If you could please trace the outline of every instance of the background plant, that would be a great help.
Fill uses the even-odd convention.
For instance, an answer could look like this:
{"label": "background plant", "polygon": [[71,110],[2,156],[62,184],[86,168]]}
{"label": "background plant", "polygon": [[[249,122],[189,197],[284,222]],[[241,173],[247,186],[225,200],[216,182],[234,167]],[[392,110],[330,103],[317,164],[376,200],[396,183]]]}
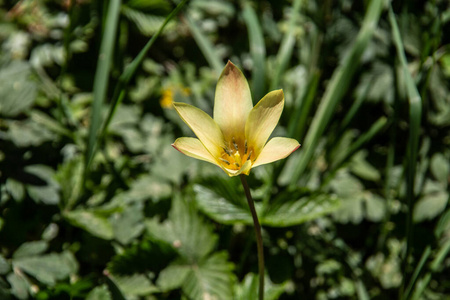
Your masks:
{"label": "background plant", "polygon": [[227,59],[231,59],[247,74],[255,103],[268,91],[279,88],[285,90],[286,106],[275,135],[295,137],[304,146],[286,161],[254,169],[249,179],[263,231],[267,268],[266,299],[448,299],[450,292],[448,276],[449,222],[450,94],[448,90],[450,73],[449,32],[450,8],[447,1],[386,2],[382,1],[186,1],[5,1],[0,6],[0,172],[1,190],[0,213],[0,299],[253,299],[257,289],[257,261],[250,215],[238,179],[232,180],[211,165],[184,157],[169,146],[176,137],[191,135],[170,107],[171,101],[187,102],[212,113],[215,83]]}

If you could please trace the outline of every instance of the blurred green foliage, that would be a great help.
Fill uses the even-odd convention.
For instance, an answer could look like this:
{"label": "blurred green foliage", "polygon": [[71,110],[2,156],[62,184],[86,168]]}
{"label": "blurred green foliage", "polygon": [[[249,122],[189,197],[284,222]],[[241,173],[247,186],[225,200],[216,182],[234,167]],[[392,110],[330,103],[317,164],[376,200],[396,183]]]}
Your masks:
{"label": "blurred green foliage", "polygon": [[283,88],[286,100],[284,113],[274,134],[298,139],[304,145],[287,160],[254,169],[249,179],[263,231],[267,271],[265,299],[450,299],[449,261],[450,239],[449,181],[450,177],[450,4],[446,0],[424,1],[283,1],[127,0],[119,1],[73,0],[0,0],[0,299],[257,299],[257,257],[251,218],[239,180],[225,176],[217,167],[183,156],[169,146],[178,136],[193,136],[171,107],[173,101],[187,102],[212,114],[215,82],[228,58],[241,68],[249,80],[255,102],[269,90]]}

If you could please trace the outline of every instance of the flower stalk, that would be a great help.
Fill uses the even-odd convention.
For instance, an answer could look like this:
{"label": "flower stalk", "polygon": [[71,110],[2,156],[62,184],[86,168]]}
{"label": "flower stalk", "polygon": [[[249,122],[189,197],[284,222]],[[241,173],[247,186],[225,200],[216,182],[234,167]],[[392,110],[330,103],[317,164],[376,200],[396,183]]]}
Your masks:
{"label": "flower stalk", "polygon": [[254,204],[246,178],[246,176],[240,173],[240,179],[244,189],[247,200],[251,213],[253,221],[256,238],[257,246],[258,261],[259,279],[259,300],[264,300],[264,275],[265,271],[264,270],[265,266],[264,261],[264,254],[263,243],[262,239],[261,228],[256,211]]}

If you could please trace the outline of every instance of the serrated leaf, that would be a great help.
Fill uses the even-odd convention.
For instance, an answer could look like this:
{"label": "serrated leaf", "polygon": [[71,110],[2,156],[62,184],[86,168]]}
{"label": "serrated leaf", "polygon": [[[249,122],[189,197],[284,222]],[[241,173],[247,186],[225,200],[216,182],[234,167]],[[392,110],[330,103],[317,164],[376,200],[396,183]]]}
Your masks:
{"label": "serrated leaf", "polygon": [[413,217],[414,222],[421,222],[426,220],[430,220],[434,218],[440,214],[445,208],[449,200],[449,194],[445,190],[439,191],[441,192],[427,194],[420,198],[414,206]]}
{"label": "serrated leaf", "polygon": [[212,228],[208,225],[198,216],[192,203],[187,203],[179,197],[175,197],[172,203],[172,207],[168,219],[161,223],[154,219],[148,221],[146,225],[148,233],[155,238],[166,242],[174,246],[182,256],[191,261],[198,261],[212,251],[217,240],[217,236],[213,234]]}
{"label": "serrated leaf", "polygon": [[7,280],[11,286],[11,291],[12,295],[13,295],[19,299],[28,299],[28,292],[30,288],[30,284],[23,275],[24,274],[11,273],[7,275]]}
{"label": "serrated leaf", "polygon": [[189,274],[187,275],[182,287],[183,291],[192,299],[204,300],[213,299],[222,300],[233,299],[233,292],[232,287],[235,280],[232,270],[233,270],[233,265],[227,261],[227,252],[221,252],[213,255],[197,265],[192,266]]}
{"label": "serrated leaf", "polygon": [[105,285],[103,285],[101,286],[95,287],[87,296],[86,300],[112,300],[111,294],[110,293],[108,289]]}
{"label": "serrated leaf", "polygon": [[136,274],[129,276],[119,276],[115,275],[110,277],[124,295],[131,296],[145,296],[159,291],[159,289],[150,281],[148,277],[142,274]]}
{"label": "serrated leaf", "polygon": [[160,287],[162,291],[168,291],[180,288],[188,275],[190,274],[190,268],[189,266],[173,264],[162,270],[158,278],[156,283],[158,287]]}
{"label": "serrated leaf", "polygon": [[7,192],[13,197],[13,199],[19,202],[23,200],[25,196],[25,188],[23,184],[22,183],[11,178],[7,178],[5,186]]}
{"label": "serrated leaf", "polygon": [[143,175],[134,181],[131,186],[129,191],[126,192],[126,197],[134,201],[143,201],[147,199],[153,199],[155,202],[163,198],[170,196],[172,189],[170,185],[165,181],[155,176],[147,175]]}
{"label": "serrated leaf", "polygon": [[108,240],[113,238],[114,234],[112,225],[108,219],[104,215],[97,213],[94,211],[83,210],[79,209],[80,210],[70,211],[65,213],[64,216],[71,224],[75,226],[83,229],[87,231],[94,236],[102,238]]}
{"label": "serrated leaf", "polygon": [[203,212],[216,221],[221,223],[228,224],[240,223],[253,224],[251,214],[243,192],[238,191],[239,182],[228,178],[225,179],[217,177],[213,177],[203,181],[199,184],[194,185],[194,190],[196,194],[196,201],[199,207]]}
{"label": "serrated leaf", "polygon": [[6,259],[1,255],[0,256],[0,275],[4,275],[8,273],[9,272],[11,268],[10,265]]}
{"label": "serrated leaf", "polygon": [[[240,285],[236,286],[236,295],[235,299],[238,300],[258,299],[259,276],[252,273],[248,273],[245,277]],[[277,300],[285,290],[287,283],[277,284],[272,283],[268,276],[266,276],[264,286],[264,300]]]}
{"label": "serrated leaf", "polygon": [[9,123],[8,137],[15,145],[19,147],[23,147],[38,146],[45,142],[50,141],[55,138],[55,134],[49,131],[46,127],[39,124],[29,119],[26,119],[22,121],[15,121]]}
{"label": "serrated leaf", "polygon": [[450,167],[449,162],[442,153],[437,153],[433,155],[431,159],[431,163],[430,167],[434,177],[441,183],[445,186],[447,186],[450,173],[449,172]]}
{"label": "serrated leaf", "polygon": [[364,199],[365,197],[365,203],[366,217],[369,221],[376,222],[382,221],[385,215],[386,211],[386,203],[385,199],[375,194],[370,193],[366,193]]}
{"label": "serrated leaf", "polygon": [[64,252],[60,254],[54,253],[40,256],[24,257],[13,259],[13,266],[20,269],[34,277],[39,281],[50,286],[54,286],[57,280],[62,280],[66,278],[77,271],[77,263],[73,255],[69,252]]}
{"label": "serrated leaf", "polygon": [[70,160],[59,166],[55,178],[60,183],[61,189],[62,198],[65,204],[68,209],[72,208],[80,196],[82,189],[83,162],[80,155]]}
{"label": "serrated leaf", "polygon": [[108,269],[114,274],[121,275],[130,275],[136,273],[152,272],[156,274],[162,270],[176,257],[176,253],[172,246],[165,242],[159,241],[144,240],[125,249],[120,253],[113,257],[108,265]]}
{"label": "serrated leaf", "polygon": [[15,251],[13,255],[13,259],[19,259],[17,258],[32,256],[39,255],[45,252],[48,248],[48,243],[45,241],[34,241],[32,242],[26,242],[20,245],[20,247]]}
{"label": "serrated leaf", "polygon": [[297,225],[335,211],[339,208],[340,202],[336,197],[329,195],[312,195],[310,196],[306,196],[299,199],[290,199],[286,200],[286,196],[280,197],[269,205],[265,212],[260,218],[262,224],[267,226],[282,227]]}
{"label": "serrated leaf", "polygon": [[36,98],[37,86],[35,82],[30,79],[31,73],[31,69],[29,64],[21,61],[12,61],[7,67],[0,69],[0,115],[11,117],[14,117],[30,108],[33,104]]}
{"label": "serrated leaf", "polygon": [[[135,24],[138,29],[143,35],[150,36],[155,34],[159,29],[164,22],[166,18],[164,17],[154,15],[146,14],[140,11],[131,8],[123,5],[122,10],[123,14],[131,21]],[[166,26],[165,30],[166,32],[171,30],[175,27],[175,23],[171,20]]]}
{"label": "serrated leaf", "polygon": [[357,153],[352,157],[350,166],[350,170],[355,174],[361,178],[366,180],[377,181],[381,178],[380,174],[376,168],[369,163],[368,163],[366,159],[365,159],[368,154],[366,150],[362,150]]}
{"label": "serrated leaf", "polygon": [[114,214],[111,219],[113,227],[114,232],[114,236],[121,244],[125,245],[129,243],[141,233],[144,228],[143,219],[144,219],[143,210],[143,203],[135,203],[132,205],[128,206],[122,213],[118,214]]}
{"label": "serrated leaf", "polygon": [[60,187],[54,178],[54,170],[48,166],[44,165],[30,165],[25,167],[25,171],[30,174],[35,176],[43,182],[41,185],[34,185],[28,184],[26,187],[29,194],[31,198],[37,202],[41,202],[45,204],[51,205],[58,204],[60,199],[59,195],[59,191]]}

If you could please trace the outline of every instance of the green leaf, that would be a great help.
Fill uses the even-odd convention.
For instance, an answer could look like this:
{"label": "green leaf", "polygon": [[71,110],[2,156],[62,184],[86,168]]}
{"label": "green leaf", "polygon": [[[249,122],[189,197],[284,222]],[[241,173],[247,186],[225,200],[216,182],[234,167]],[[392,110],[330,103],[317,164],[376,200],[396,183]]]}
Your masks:
{"label": "green leaf", "polygon": [[111,279],[117,286],[124,295],[131,296],[145,296],[159,291],[159,289],[149,280],[148,276],[141,274],[136,274],[129,276],[119,276],[115,275],[110,277]]}
{"label": "green leaf", "polygon": [[74,256],[69,252],[64,252],[60,254],[54,253],[40,256],[22,257],[13,260],[13,266],[20,269],[34,277],[39,281],[50,286],[55,285],[56,281],[66,279],[70,275],[75,273],[78,268],[77,262]]}
{"label": "green leaf", "polygon": [[437,153],[432,156],[430,168],[433,175],[440,183],[444,184],[444,186],[447,186],[450,169],[449,161],[445,157],[442,153]]}
{"label": "green leaf", "polygon": [[173,245],[184,258],[196,262],[203,258],[213,250],[217,240],[217,236],[213,234],[212,228],[208,225],[198,216],[192,203],[187,203],[179,197],[175,197],[172,202],[172,207],[167,220],[161,223],[154,219],[147,221],[146,225],[148,233],[156,239],[161,240]]}
{"label": "green leaf", "polygon": [[20,245],[20,247],[15,251],[13,255],[13,259],[19,259],[17,258],[32,256],[39,255],[45,252],[48,248],[48,243],[45,241],[34,241],[32,242],[26,242]]}
{"label": "green leaf", "polygon": [[314,154],[318,144],[333,115],[336,106],[342,99],[351,83],[351,80],[357,69],[360,60],[375,31],[383,6],[383,0],[372,0],[367,8],[365,16],[355,41],[348,51],[339,67],[334,71],[323,97],[320,103],[304,141],[305,148],[296,155],[291,155],[287,163],[296,166],[292,174],[283,174],[279,181],[285,184],[289,183],[291,187],[295,187],[301,175],[303,174]]}
{"label": "green leaf", "polygon": [[44,165],[30,165],[25,168],[25,172],[35,176],[40,179],[47,184],[37,185],[28,185],[26,186],[28,193],[32,199],[37,202],[41,202],[45,204],[51,205],[58,204],[60,200],[59,191],[60,187],[54,178],[54,170],[48,166]]}
{"label": "green leaf", "polygon": [[9,262],[1,255],[0,256],[0,275],[4,275],[8,273],[11,269]]}
{"label": "green leaf", "polygon": [[164,291],[168,291],[176,289],[181,288],[188,275],[190,275],[190,267],[185,265],[173,264],[162,270],[160,274],[156,283],[158,287],[159,287]]}
{"label": "green leaf", "polygon": [[[244,278],[241,284],[236,286],[236,297],[233,299],[240,300],[257,299],[259,278],[258,276],[252,273],[248,273]],[[266,275],[264,286],[264,300],[277,300],[286,289],[287,282],[280,284],[273,284],[267,275]]]}
{"label": "green leaf", "polygon": [[306,222],[335,211],[339,208],[340,202],[337,198],[329,195],[315,195],[305,196],[298,199],[290,197],[287,192],[277,197],[273,202],[271,202],[265,211],[260,217],[262,225],[277,227],[284,227],[296,225]]}
{"label": "green leaf", "polygon": [[134,201],[143,201],[149,199],[151,199],[156,202],[159,200],[170,196],[172,189],[170,185],[164,180],[158,177],[150,175],[144,175],[133,181],[130,187],[130,190],[125,193],[124,197],[125,197]]}
{"label": "green leaf", "polygon": [[22,183],[11,178],[7,178],[5,186],[7,192],[12,196],[14,200],[20,202],[24,199],[25,195],[25,188],[23,184]]}
{"label": "green leaf", "polygon": [[212,177],[202,181],[201,183],[194,185],[194,190],[196,194],[196,201],[200,209],[207,215],[216,221],[225,224],[233,224],[238,222],[248,224],[253,224],[251,214],[243,192],[239,190],[240,184],[237,180],[233,180],[229,178],[216,177]]}
{"label": "green leaf", "polygon": [[30,284],[23,274],[11,273],[6,278],[9,283],[11,286],[11,291],[12,295],[13,295],[19,299],[28,299],[28,293],[31,287]]}
{"label": "green leaf", "polygon": [[143,203],[134,203],[126,208],[122,213],[113,215],[111,221],[112,221],[115,239],[117,239],[121,244],[125,245],[129,243],[139,235],[143,231],[144,227],[143,221],[144,217],[142,210],[143,210]]}
{"label": "green leaf", "polygon": [[437,189],[433,191],[433,190],[426,194],[417,201],[414,207],[413,214],[413,218],[414,222],[421,222],[426,220],[430,220],[434,218],[440,214],[446,207],[449,200],[449,193],[444,189],[438,188],[441,186],[435,182],[427,181],[424,189],[432,185],[434,185]]}
{"label": "green leaf", "polygon": [[[136,25],[137,29],[145,36],[151,36],[155,34],[160,28],[162,24],[164,24],[166,17],[148,14],[141,12],[143,11],[133,9],[127,6],[123,6],[122,11],[125,16]],[[166,30],[171,30],[175,29],[176,23],[172,21],[166,24]]]}
{"label": "green leaf", "polygon": [[29,64],[21,61],[13,61],[6,67],[0,69],[0,116],[14,117],[30,108],[33,104],[35,100],[37,91],[37,86],[35,82],[30,79],[31,73],[31,69]]}
{"label": "green leaf", "polygon": [[83,165],[82,158],[78,156],[72,159],[67,161],[63,164],[59,166],[55,178],[59,183],[61,187],[61,193],[64,204],[66,209],[71,209],[75,204],[79,198],[82,192],[82,187]]}
{"label": "green leaf", "polygon": [[85,167],[84,169],[87,174],[97,146],[99,131],[102,121],[102,107],[107,95],[107,91],[113,54],[115,41],[117,37],[116,35],[120,12],[121,0],[108,1],[108,9],[106,13],[106,19],[98,57],[93,86],[93,99],[87,145],[85,156]]}
{"label": "green leaf", "polygon": [[351,162],[349,167],[350,167],[351,172],[355,174],[359,177],[366,180],[377,181],[379,181],[381,177],[379,171],[372,165],[368,162],[367,162],[366,158],[368,154],[367,150],[361,150],[352,157]]}
{"label": "green leaf", "polygon": [[210,257],[196,265],[193,265],[190,270],[183,283],[182,290],[192,299],[200,300],[217,298],[222,300],[233,299],[233,292],[232,287],[235,280],[232,270],[233,270],[233,265],[227,261],[227,252],[220,252],[214,254]]}
{"label": "green leaf", "polygon": [[103,285],[101,286],[95,287],[87,296],[86,300],[112,300],[111,294],[110,293],[108,289],[105,285]]}
{"label": "green leaf", "polygon": [[72,225],[81,228],[85,230],[91,234],[97,237],[108,240],[113,238],[114,236],[113,228],[109,220],[102,214],[98,213],[94,211],[83,210],[79,209],[80,210],[70,211],[65,213],[64,216]]}
{"label": "green leaf", "polygon": [[108,264],[108,269],[112,274],[121,275],[130,275],[136,273],[143,273],[151,271],[156,274],[162,270],[164,272],[169,264],[177,255],[177,254],[172,245],[167,244],[166,242],[160,241],[145,240],[138,243],[134,244],[115,255]]}
{"label": "green leaf", "polygon": [[257,101],[263,97],[265,89],[265,60],[266,54],[265,43],[262,29],[256,13],[252,6],[247,2],[245,2],[242,14],[247,27],[250,47],[250,51],[252,58],[253,62],[252,73],[252,86],[251,90],[253,96]]}
{"label": "green leaf", "polygon": [[9,138],[16,146],[21,147],[39,146],[45,142],[55,139],[55,135],[49,131],[45,126],[41,126],[32,120],[28,119],[22,121],[15,121],[10,123],[9,129],[7,134]]}

